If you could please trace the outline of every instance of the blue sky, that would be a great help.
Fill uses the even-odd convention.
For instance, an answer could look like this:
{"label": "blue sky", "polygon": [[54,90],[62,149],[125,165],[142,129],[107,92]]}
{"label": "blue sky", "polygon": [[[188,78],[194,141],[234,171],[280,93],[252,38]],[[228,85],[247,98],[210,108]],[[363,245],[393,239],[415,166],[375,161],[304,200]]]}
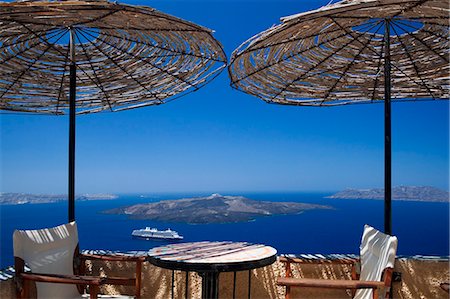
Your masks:
{"label": "blue sky", "polygon": [[[100,193],[197,192],[276,191],[332,191],[349,187],[366,188],[383,186],[384,170],[383,104],[352,105],[345,107],[316,108],[269,105],[258,99],[230,88],[228,75],[225,70],[218,78],[198,91],[164,105],[114,113],[100,113],[77,117],[76,193]],[[1,192],[67,193],[67,158],[68,116],[17,115],[0,114],[1,144]],[[449,101],[431,102],[397,103],[392,106],[393,185],[429,185],[448,190],[449,178]],[[123,1],[124,3],[146,5],[215,30],[214,36],[222,43],[228,58],[236,47],[255,34],[279,22],[280,17],[317,8],[329,1],[290,1],[284,0],[248,1],[182,1],[157,0],[153,1]]]}

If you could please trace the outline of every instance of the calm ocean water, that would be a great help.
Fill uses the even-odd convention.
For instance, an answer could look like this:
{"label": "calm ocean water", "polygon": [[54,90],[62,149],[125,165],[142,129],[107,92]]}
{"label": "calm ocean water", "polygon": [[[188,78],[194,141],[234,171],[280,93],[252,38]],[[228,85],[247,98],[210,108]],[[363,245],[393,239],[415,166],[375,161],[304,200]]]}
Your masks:
{"label": "calm ocean water", "polygon": [[[383,231],[383,201],[373,200],[355,200],[325,199],[328,194],[314,193],[224,193],[224,195],[243,195],[254,200],[291,201],[331,205],[334,210],[313,210],[297,215],[285,215],[258,218],[254,221],[242,223],[192,225],[182,223],[168,223],[144,220],[132,220],[123,215],[108,215],[99,212],[108,209],[138,203],[185,197],[210,195],[202,193],[193,194],[162,194],[149,196],[144,198],[137,195],[121,195],[117,200],[76,202],[76,217],[79,229],[80,247],[84,249],[131,250],[144,250],[169,243],[166,241],[148,241],[131,238],[131,230],[149,226],[161,229],[171,228],[183,235],[185,242],[207,240],[218,241],[222,240],[245,241],[270,245],[276,248],[279,253],[357,253],[363,227],[367,223]],[[449,203],[408,202],[393,201],[393,233],[399,237],[398,255],[449,255]],[[30,229],[54,226],[67,222],[67,203],[62,203],[28,205],[0,206],[0,269],[13,264],[12,235],[14,229]]]}

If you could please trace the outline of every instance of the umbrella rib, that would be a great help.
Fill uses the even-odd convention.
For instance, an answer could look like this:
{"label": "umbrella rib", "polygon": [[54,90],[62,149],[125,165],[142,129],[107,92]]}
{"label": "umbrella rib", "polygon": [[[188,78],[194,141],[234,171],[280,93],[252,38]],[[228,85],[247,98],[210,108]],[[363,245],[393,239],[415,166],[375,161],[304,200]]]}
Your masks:
{"label": "umbrella rib", "polygon": [[[40,26],[45,27],[50,26],[46,23],[34,22],[35,21],[28,20],[25,22],[20,21],[16,19],[12,19],[9,17],[3,18],[5,17],[0,17],[0,22],[4,22],[6,21],[10,22],[23,23],[27,23],[25,24]],[[54,25],[53,27],[55,27]]]}
{"label": "umbrella rib", "polygon": [[[375,33],[372,33],[370,38],[367,43],[362,46],[359,51],[347,65],[343,72],[341,74],[339,78],[334,82],[333,86],[329,89],[327,93],[321,102],[325,102],[326,100],[332,92],[339,82],[344,76],[345,74],[350,68],[361,54],[370,44],[378,31],[381,27],[382,26],[381,22],[378,22],[379,27],[375,31]],[[331,19],[337,24],[337,21],[332,18]]]}
{"label": "umbrella rib", "polygon": [[378,84],[381,73],[381,66],[383,65],[382,60],[384,51],[385,43],[382,43],[380,53],[379,53],[377,69],[375,77],[371,99],[372,103],[375,99],[376,89],[378,88]]}
{"label": "umbrella rib", "polygon": [[355,16],[351,15],[353,16],[343,15],[334,15],[332,16],[327,16],[331,18],[331,17],[337,19],[365,19],[369,20],[373,19],[372,17],[368,16]]}
{"label": "umbrella rib", "polygon": [[[446,24],[442,24],[434,22],[431,22],[427,20],[430,19],[425,17],[421,17],[419,18],[410,18],[410,20],[416,20],[420,21],[424,24],[430,25],[433,26],[438,26],[446,28],[448,28],[448,25]],[[441,19],[445,21],[448,21],[448,18],[440,17],[436,17],[431,19],[433,19],[433,20],[437,19]],[[425,20],[427,21],[424,21]]]}
{"label": "umbrella rib", "polygon": [[[116,8],[112,8],[102,5],[104,6],[86,7],[80,7],[71,10],[79,12],[96,10],[97,11],[103,10],[108,11],[114,10],[113,13],[118,12],[122,12],[134,14],[138,13],[147,16],[152,16],[160,19],[164,19],[168,20],[172,22],[178,22],[191,27],[198,28],[194,30],[204,32],[208,31],[201,27],[178,18],[170,17],[153,9],[151,13],[145,10],[138,8],[119,5],[120,7]],[[0,13],[0,20],[10,21],[9,12],[4,13]],[[46,9],[34,10],[33,13],[43,13],[54,12],[50,9]],[[33,22],[30,21],[26,23],[43,26],[49,25],[47,23]],[[124,27],[120,29],[135,30],[147,30],[147,29],[127,27]],[[101,16],[94,20],[90,20],[83,23],[93,22],[108,16],[109,12],[107,15]],[[27,12],[19,12],[20,15],[27,14]],[[3,18],[6,13],[7,18]],[[117,29],[118,27],[112,28]],[[72,24],[73,26],[77,24]],[[83,22],[78,23],[82,24]]]}
{"label": "umbrella rib", "polygon": [[[119,10],[116,10],[110,11],[110,9],[104,8],[101,10],[109,10],[109,12],[104,15],[98,17],[94,19],[85,21],[84,22],[74,23],[70,25],[65,25],[65,27],[86,24],[91,22],[95,22],[109,16],[110,15],[115,13]],[[0,21],[10,21],[19,23],[23,23],[40,26],[48,26],[48,23],[43,23],[30,20],[25,21],[27,22],[18,21],[15,19],[10,20],[12,19],[11,18],[8,14],[6,18],[2,17],[2,14],[0,14]],[[47,10],[33,11],[33,13],[49,13],[49,12],[48,8]],[[94,8],[90,9],[77,9],[78,11],[93,10],[100,10],[97,8]],[[20,15],[25,15],[26,18],[29,15],[25,12],[21,13],[18,14]]]}
{"label": "umbrella rib", "polygon": [[[381,68],[383,52],[384,50],[384,43],[382,43],[382,48],[379,54],[379,63],[377,67],[377,71],[375,79],[374,87],[372,95],[372,101],[374,100],[375,92],[378,85],[378,82],[379,72]],[[337,21],[333,20],[338,27],[342,30],[348,34],[353,37],[353,36],[352,32],[349,31],[339,23]],[[371,50],[374,53],[378,55],[375,51],[370,48],[367,49]],[[355,39],[359,42],[364,46],[363,42],[362,44],[358,39]]]}
{"label": "umbrella rib", "polygon": [[[298,19],[296,20],[291,20],[290,23],[293,23],[287,26],[287,28],[284,28],[282,31],[288,30],[290,28],[297,25],[302,22],[304,21],[302,20],[299,21]],[[350,9],[347,8],[346,14],[347,13],[351,13],[360,9],[359,7],[355,8],[350,7]],[[377,3],[377,7],[381,8],[387,6],[392,5],[390,4],[383,4]],[[309,19],[309,21],[324,17],[327,17],[325,16],[318,16],[320,17],[314,16],[313,18]],[[368,17],[369,20],[372,17]],[[429,1],[427,0],[421,0],[424,1]],[[358,18],[362,18],[360,17],[358,16]],[[281,32],[276,32],[278,33],[282,32],[280,31]],[[408,2],[410,2],[409,0]],[[328,16],[329,18],[329,15]]]}
{"label": "umbrella rib", "polygon": [[[107,36],[121,39],[145,46],[159,49],[164,50],[170,52],[176,53],[174,56],[184,55],[191,56],[208,60],[210,60],[218,62],[224,62],[224,60],[217,59],[213,58],[210,58],[203,56],[187,52],[181,51],[175,51],[172,49],[164,47],[154,45],[143,42],[138,41],[130,38],[113,34],[102,32],[103,35]],[[91,32],[93,31],[88,29],[90,28],[84,28],[85,33],[86,32]]]}
{"label": "umbrella rib", "polygon": [[[143,31],[159,31],[163,32],[167,31],[178,32],[195,32],[210,33],[206,30],[198,29],[186,29],[156,28],[152,29],[132,27],[128,26],[124,27],[116,27],[96,26],[95,28],[101,29],[112,30],[116,30],[120,29],[124,30]],[[77,26],[94,22],[96,22],[109,16],[115,13],[123,11],[130,12],[123,9],[115,9],[112,11],[110,11],[104,15],[98,17],[94,19],[76,23],[73,23],[72,26]],[[26,23],[28,24],[40,26],[48,26],[48,23],[43,23],[31,20],[27,20]],[[8,15],[5,19],[0,13],[0,21],[5,21],[16,22],[16,20],[12,20]],[[35,11],[36,13],[41,12],[48,12],[48,10],[41,11]],[[183,22],[183,24],[193,26],[187,22]],[[141,11],[140,14],[148,15]],[[159,15],[157,17],[161,19],[162,15]],[[82,10],[88,10],[87,8]],[[102,10],[107,10],[106,8]],[[83,9],[79,9],[80,11]]]}
{"label": "umbrella rib", "polygon": [[[435,20],[437,19],[448,20],[448,17],[444,16],[432,16],[434,17],[426,16],[415,17],[411,16],[413,17],[408,17],[408,19],[415,20]],[[441,25],[439,26],[444,26],[444,25],[437,23],[430,23],[432,24]]]}
{"label": "umbrella rib", "polygon": [[[395,18],[396,22],[397,21],[401,19],[406,20],[420,20],[425,24],[436,25],[444,27],[447,27],[447,25],[431,22],[421,20],[433,20],[437,19],[448,20],[448,18],[446,17],[428,17],[424,16],[418,17],[409,17],[407,18],[403,17],[399,17],[398,14],[390,18]],[[347,16],[333,15],[332,17],[336,19],[372,19],[372,17],[362,16]]]}
{"label": "umbrella rib", "polygon": [[[415,84],[420,86],[422,84],[419,82],[417,82],[415,78],[413,78],[398,67],[393,63],[392,62],[391,66],[401,73],[403,75],[409,79],[411,81],[415,83]],[[432,98],[435,100],[437,100],[434,97]],[[395,101],[399,101],[401,100],[397,100]]]}
{"label": "umbrella rib", "polygon": [[396,24],[399,28],[405,31],[405,33],[414,38],[414,39],[418,41],[425,46],[425,47],[436,55],[438,56],[446,62],[449,63],[449,59],[446,57],[444,57],[438,52],[421,39],[419,38],[414,34],[406,30],[401,26],[398,24]]}
{"label": "umbrella rib", "polygon": [[[392,68],[393,67],[401,73],[406,77],[418,85],[420,85],[420,83],[417,83],[416,80],[407,74],[402,70],[394,64],[391,64]],[[347,32],[352,36],[352,33],[347,31],[347,29],[341,26],[342,30],[346,31]],[[377,52],[370,48],[369,49],[369,50],[376,54],[378,54]],[[341,25],[337,23],[336,23],[339,27]],[[356,41],[360,42],[363,45],[359,40]]]}
{"label": "umbrella rib", "polygon": [[[147,61],[148,60],[141,59],[141,57],[137,58],[126,51],[115,46],[110,43],[107,42],[103,39],[97,39],[109,46],[113,48],[118,50],[124,54],[128,55],[129,56],[135,60],[141,62],[143,62],[150,65],[154,68],[156,68],[161,71],[165,73],[170,75],[170,76],[174,77],[180,81],[181,81],[193,87],[197,90],[199,88],[191,83],[179,78],[177,75],[172,74],[169,72]],[[92,36],[92,35],[86,32],[88,35]],[[102,53],[103,53],[106,55],[103,51]]]}
{"label": "umbrella rib", "polygon": [[98,17],[91,20],[89,20],[72,24],[71,26],[74,27],[81,25],[83,25],[99,21],[108,17],[111,15],[112,15],[119,11],[120,10],[111,10],[103,15],[99,16]]}
{"label": "umbrella rib", "polygon": [[[259,72],[278,64],[289,59],[304,53],[305,52],[318,48],[327,43],[331,42],[347,35],[348,35],[347,31],[346,33],[340,35],[332,38],[328,40],[323,41],[308,48],[304,49],[301,50],[293,54],[287,56],[279,60],[269,64],[265,65],[261,68],[249,73],[231,83],[234,84],[238,83],[241,81]],[[240,56],[244,53],[243,51],[240,55],[236,56],[233,60],[234,61]],[[296,41],[298,41],[303,39],[306,37],[302,37],[295,40]],[[318,35],[316,34],[312,35],[308,37],[314,37]],[[339,31],[342,29],[340,29],[332,31],[335,32]],[[251,52],[253,52],[253,49],[252,51],[246,52],[245,53],[247,54]],[[289,43],[295,41],[293,40],[294,41],[289,41]],[[281,41],[279,44],[283,44]],[[267,46],[263,48],[270,47],[268,46]],[[232,64],[233,62],[229,63]]]}
{"label": "umbrella rib", "polygon": [[[342,46],[332,53],[331,53],[325,57],[313,66],[312,66],[306,71],[301,75],[296,78],[292,81],[287,84],[276,94],[271,98],[271,102],[272,101],[285,91],[286,89],[294,83],[300,80],[309,77],[304,75],[306,75],[312,70],[320,65],[329,59],[334,55],[355,41],[359,42],[358,38],[363,35],[364,35],[364,31],[356,37],[350,34],[352,38],[349,42],[346,43]],[[372,26],[375,27],[376,25]],[[326,72],[325,70],[323,73]]]}
{"label": "umbrella rib", "polygon": [[[32,13],[35,13],[40,15],[44,13],[48,13],[51,12],[55,13],[56,9],[60,11],[61,11],[59,4],[58,4],[55,10],[55,7],[48,6],[46,5],[45,7],[38,5],[33,7],[33,9]],[[64,7],[64,9],[69,9],[69,11],[90,11],[95,10],[97,11],[102,10],[106,10],[109,8],[102,7],[97,5],[95,6],[91,6],[79,7],[75,9],[71,8],[71,9]],[[28,11],[22,10],[24,11],[16,11],[15,14],[18,15],[22,15],[24,14],[28,16],[29,15],[29,11]],[[11,14],[9,11],[5,11],[7,12],[0,12],[0,16],[7,15],[7,16]],[[17,6],[13,5],[14,8],[17,8]]]}
{"label": "umbrella rib", "polygon": [[139,31],[143,31],[162,32],[193,32],[206,33],[206,31],[197,29],[186,29],[166,28],[154,28],[150,29],[146,28],[128,27],[121,28],[117,27],[95,26],[97,27],[94,28],[96,28],[104,30],[119,30],[123,29],[124,30]]}
{"label": "umbrella rib", "polygon": [[[175,96],[173,96],[165,100],[165,103],[167,103],[175,100],[185,95],[194,91],[195,90],[191,90],[183,94],[179,94]],[[113,111],[116,111],[129,110],[137,108],[144,106],[148,106],[148,104],[141,104],[141,105],[133,107],[122,108],[118,108]],[[218,69],[217,69],[210,73],[210,74],[215,73],[217,73],[213,78],[208,81],[210,81],[212,80],[220,74],[220,69],[224,68],[222,67]],[[135,102],[139,103],[138,99],[134,101],[131,102]],[[205,82],[204,84],[206,84]]]}
{"label": "umbrella rib", "polygon": [[101,81],[97,75],[97,74],[93,65],[92,64],[92,57],[88,54],[84,45],[81,41],[78,35],[78,30],[80,29],[75,28],[75,35],[78,39],[80,45],[88,60],[90,66],[93,72],[96,81],[91,78],[92,77],[80,67],[79,69],[102,91],[105,96],[106,102],[108,105],[110,110],[112,111],[112,106],[109,99],[108,95],[103,86],[101,83]]}
{"label": "umbrella rib", "polygon": [[[398,67],[394,64],[392,62],[391,66],[393,67],[402,74],[417,85],[420,85],[420,82],[417,82],[416,79],[413,78]],[[397,99],[396,101],[398,101]]]}
{"label": "umbrella rib", "polygon": [[[164,19],[169,21],[170,22],[180,23],[184,25],[196,28],[200,31],[211,31],[208,29],[203,27],[189,22],[175,17],[170,16],[166,14],[160,12],[154,9],[150,10],[152,11],[144,10],[140,9],[139,11],[138,9],[138,13],[148,16],[153,16],[160,19]],[[123,10],[127,12],[136,13],[135,8],[135,7],[130,6],[127,6],[123,7]]]}
{"label": "umbrella rib", "polygon": [[[249,53],[268,48],[275,46],[287,44],[292,42],[296,42],[301,40],[310,38],[318,36],[317,35],[317,33],[315,33],[310,35],[293,38],[289,40],[285,40],[267,45],[250,49],[245,50],[237,54],[236,55],[233,59],[233,61],[235,60],[244,54],[249,54]],[[320,33],[322,34],[328,34],[338,32],[341,30],[339,29],[334,29],[336,30],[324,31]],[[337,39],[346,35],[347,34],[343,34],[326,41],[324,43]],[[262,41],[259,41],[252,45],[253,46],[254,46],[260,43]],[[249,40],[253,39],[254,38],[250,38]],[[258,36],[256,34],[255,38]],[[317,44],[320,45],[322,44]]]}
{"label": "umbrella rib", "polygon": [[[40,44],[41,43],[37,42],[26,48],[20,51],[13,53],[14,55],[8,57],[0,62],[0,64],[3,64],[25,52],[34,48]],[[51,38],[55,37],[59,34],[64,34],[63,32],[67,30],[68,29],[60,29],[59,32],[55,33]],[[30,30],[30,29],[26,27],[26,26],[20,23],[19,24],[23,26],[28,30]],[[36,35],[40,40],[41,36],[42,35]],[[34,33],[32,30],[31,32],[34,34]],[[61,38],[60,36],[59,40]]]}
{"label": "umbrella rib", "polygon": [[[210,77],[213,73],[214,75],[208,80],[204,80],[203,85],[201,82],[198,86],[202,87],[203,86],[210,82],[218,76],[220,75],[222,69],[226,67],[226,64],[225,64],[218,68],[217,68],[209,73],[205,78]],[[171,97],[164,101],[167,103],[177,99],[185,95],[186,94],[196,91],[195,89],[191,89],[190,91],[184,92],[186,93],[176,95]]]}
{"label": "umbrella rib", "polygon": [[[443,39],[448,39],[448,36],[444,36],[436,33],[437,32],[430,31],[422,28],[417,28],[411,25],[404,22],[403,21],[403,20],[396,19],[395,22],[396,25],[401,28],[401,29],[406,31],[406,29],[399,26],[398,24],[403,24],[401,25],[406,26],[413,29],[417,30],[422,29],[420,30],[426,33],[430,34]],[[444,26],[447,28],[448,28],[448,26]],[[431,25],[434,26],[436,25]]]}
{"label": "umbrella rib", "polygon": [[[43,23],[29,20],[25,21],[20,21],[16,19],[12,19],[8,17],[9,18],[4,18],[0,17],[0,22],[9,21],[9,22],[24,23],[30,25],[32,25],[44,27],[50,27],[50,25],[47,23]],[[67,26],[52,26],[57,28],[64,27],[64,28]]]}
{"label": "umbrella rib", "polygon": [[[65,33],[67,33],[68,29],[66,28],[59,29],[60,32],[61,32],[61,36],[53,43],[48,42],[48,40],[44,39],[42,39],[42,35],[39,35],[37,34],[27,26],[26,25],[22,23],[17,23],[19,24],[36,36],[39,39],[43,42],[47,44],[50,48],[52,48],[56,51],[61,55],[65,56],[68,54],[65,54],[55,47],[54,46],[57,42],[58,41],[62,38]],[[51,38],[52,38],[56,37],[59,33],[57,33],[50,37]],[[78,74],[77,77],[80,80],[82,80],[82,78],[78,77]],[[40,44],[38,43],[34,44],[36,45]],[[30,47],[28,50],[31,49]],[[24,52],[23,50],[22,53]],[[65,65],[64,68],[65,70]]]}
{"label": "umbrella rib", "polygon": [[403,12],[408,11],[414,9],[414,8],[423,4],[426,2],[430,1],[428,0],[423,0],[419,1],[414,3],[414,1],[410,6],[400,10],[395,14],[389,17],[391,19],[392,19],[399,15],[405,13]]}
{"label": "umbrella rib", "polygon": [[31,64],[27,65],[27,68],[21,71],[21,73],[16,77],[12,83],[8,85],[8,86],[3,92],[0,96],[1,99],[23,76],[41,57],[55,44],[61,39],[63,35],[61,35],[53,44],[49,43],[46,49],[41,53],[37,56]]}
{"label": "umbrella rib", "polygon": [[[343,16],[335,15],[332,17],[339,18],[345,18],[349,19],[353,18],[358,19],[371,19],[371,17],[359,16]],[[289,24],[287,27],[282,30],[283,31],[287,30],[294,26],[298,25],[301,21],[292,21],[292,24]],[[422,1],[417,4],[418,3],[414,3],[407,9],[411,9],[428,1],[429,0],[422,0]],[[256,48],[252,49],[245,53],[250,53],[250,52],[269,47],[273,46],[271,45],[267,45],[269,46],[264,46],[260,48]],[[419,19],[436,19],[436,17],[422,17]],[[255,42],[252,46],[258,45],[261,41],[262,40]],[[236,55],[235,59],[244,53],[244,51]],[[348,13],[352,13],[355,9],[350,9],[352,10],[345,11]],[[382,5],[378,4],[379,8],[380,7],[388,6],[389,4]],[[395,16],[404,12],[404,10],[400,10]],[[447,20],[446,16],[441,18]],[[436,25],[444,26],[445,25],[437,24]],[[325,33],[332,33],[330,32],[322,32]],[[303,37],[299,39],[302,39],[307,37]],[[314,19],[318,18],[316,17],[317,18],[312,18]],[[277,32],[278,33],[282,31]]]}
{"label": "umbrella rib", "polygon": [[[426,2],[430,1],[428,0],[422,0],[415,3],[412,3],[412,5],[406,8],[401,10],[395,14],[391,16],[390,15],[390,19],[393,19],[399,15],[405,13],[405,11],[408,11],[414,9],[414,8],[423,4]],[[433,20],[437,18],[435,17],[429,17],[423,16],[425,17],[421,17],[417,18],[418,17],[408,18],[411,19],[420,19],[418,20],[427,19],[431,19]],[[442,18],[446,20],[448,18]],[[430,24],[433,24],[431,21]],[[440,24],[436,24],[434,25],[438,25]],[[444,25],[439,25],[442,26]]]}
{"label": "umbrella rib", "polygon": [[[101,48],[91,41],[92,40],[87,39],[96,49],[104,55],[123,72],[128,76],[140,86],[149,93],[156,99],[161,103],[165,102],[157,97],[159,96],[150,90],[143,84],[132,75],[133,74],[128,73],[126,69],[125,69],[109,55],[102,50]],[[80,30],[80,34],[84,36],[86,39],[86,36]]]}
{"label": "umbrella rib", "polygon": [[[141,59],[141,57],[138,58],[134,56],[120,48],[110,43],[109,43],[103,39],[97,39],[109,46],[129,56],[133,59],[137,61],[143,62],[149,65],[154,68],[155,68],[172,77],[191,86],[192,87],[196,90],[199,88],[195,85],[191,83],[168,71],[161,68],[145,59]],[[92,36],[92,35],[86,32],[87,34]],[[82,32],[81,35],[82,33],[84,37],[84,35]]]}
{"label": "umbrella rib", "polygon": [[435,97],[430,89],[420,74],[419,70],[416,64],[412,58],[406,46],[402,40],[400,35],[398,33],[394,26],[392,26],[392,28],[398,39],[402,47],[411,63],[416,73],[416,75],[419,79],[424,87],[425,87],[432,98],[435,99]]}
{"label": "umbrella rib", "polygon": [[65,54],[64,68],[63,75],[62,73],[60,84],[57,101],[56,111],[57,113],[59,109],[61,96],[63,92],[65,73],[66,75],[66,69],[67,63],[69,56],[70,49],[71,48],[67,47],[66,56]]}
{"label": "umbrella rib", "polygon": [[[39,32],[39,33],[44,32],[50,32],[53,30],[63,30],[66,28],[62,29],[57,27],[54,27],[54,29],[49,29],[34,31],[35,34]],[[17,45],[17,41],[15,41],[15,42],[7,44],[3,43],[0,47],[0,49],[4,49],[3,48],[12,46]],[[16,34],[8,35],[0,35],[1,38],[17,37],[18,36],[23,35],[20,33],[14,33]],[[33,37],[28,37],[28,38],[21,40],[20,39],[20,43],[24,43],[29,41],[33,39]],[[43,35],[38,35],[41,36]]]}

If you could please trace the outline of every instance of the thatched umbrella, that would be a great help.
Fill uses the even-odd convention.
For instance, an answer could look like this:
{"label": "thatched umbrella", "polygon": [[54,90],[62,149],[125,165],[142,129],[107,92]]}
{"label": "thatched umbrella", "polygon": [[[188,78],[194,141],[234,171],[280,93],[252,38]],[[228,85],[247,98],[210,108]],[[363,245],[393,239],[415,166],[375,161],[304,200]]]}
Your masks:
{"label": "thatched umbrella", "polygon": [[70,115],[69,140],[69,221],[74,221],[75,167],[75,114],[80,114],[104,111],[115,111],[162,104],[201,87],[220,73],[226,63],[226,57],[220,44],[213,38],[211,30],[163,13],[148,7],[124,5],[101,0],[75,1],[25,1],[8,3],[0,2],[0,110]]}
{"label": "thatched umbrella", "polygon": [[348,0],[326,6],[314,11],[282,18],[282,24],[271,28],[251,38],[234,51],[229,68],[230,77],[234,88],[259,97],[269,103],[300,106],[328,106],[358,103],[371,103],[384,101],[385,107],[385,232],[391,235],[391,101],[439,100],[449,98],[449,4],[447,0]]}

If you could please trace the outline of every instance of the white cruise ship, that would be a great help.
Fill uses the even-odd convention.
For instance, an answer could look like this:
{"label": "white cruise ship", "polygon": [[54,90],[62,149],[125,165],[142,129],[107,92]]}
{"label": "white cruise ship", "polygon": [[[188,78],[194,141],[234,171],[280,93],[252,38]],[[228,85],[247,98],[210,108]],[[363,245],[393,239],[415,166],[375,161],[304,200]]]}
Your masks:
{"label": "white cruise ship", "polygon": [[162,231],[159,230],[155,228],[145,227],[147,228],[143,229],[133,230],[132,235],[132,236],[140,238],[149,239],[171,239],[180,240],[184,238],[178,234],[179,233],[170,229],[169,229]]}

